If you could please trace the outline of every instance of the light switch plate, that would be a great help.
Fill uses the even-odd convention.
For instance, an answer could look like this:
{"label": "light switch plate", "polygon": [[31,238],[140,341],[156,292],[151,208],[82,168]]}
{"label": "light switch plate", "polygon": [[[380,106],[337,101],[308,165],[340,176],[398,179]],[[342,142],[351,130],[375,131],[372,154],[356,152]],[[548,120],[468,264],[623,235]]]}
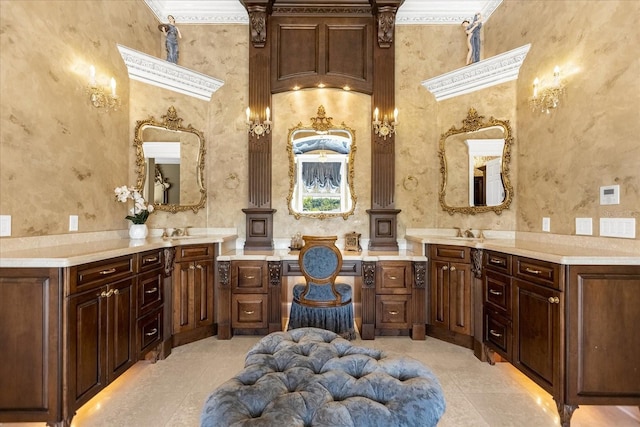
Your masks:
{"label": "light switch plate", "polygon": [[69,231],[78,231],[78,216],[76,215],[70,215],[69,218]]}
{"label": "light switch plate", "polygon": [[0,237],[6,237],[11,236],[11,215],[0,215]]}
{"label": "light switch plate", "polygon": [[550,232],[550,218],[548,217],[543,217],[542,220],[542,231],[546,232]]}
{"label": "light switch plate", "polygon": [[575,218],[576,235],[593,235],[593,223],[592,218]]}
{"label": "light switch plate", "polygon": [[636,229],[635,218],[600,218],[600,236],[609,237],[631,238],[634,239],[636,234]]}

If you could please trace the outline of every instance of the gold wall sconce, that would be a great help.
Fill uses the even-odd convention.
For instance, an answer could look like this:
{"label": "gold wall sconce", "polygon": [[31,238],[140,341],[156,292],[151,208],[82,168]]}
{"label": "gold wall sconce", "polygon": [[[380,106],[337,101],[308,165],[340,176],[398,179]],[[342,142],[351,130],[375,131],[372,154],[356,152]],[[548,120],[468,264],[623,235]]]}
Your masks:
{"label": "gold wall sconce", "polygon": [[95,67],[91,64],[89,82],[87,88],[87,93],[89,94],[89,98],[92,105],[97,108],[103,108],[107,111],[112,110],[116,110],[121,106],[121,101],[116,92],[116,80],[112,77],[110,81],[110,88],[104,88],[98,85],[96,81],[96,72]]}
{"label": "gold wall sconce", "polygon": [[378,108],[375,108],[374,113],[374,119],[372,123],[372,126],[375,134],[381,137],[386,141],[386,137],[391,135],[396,132],[396,128],[398,124],[398,108],[394,109],[393,117],[393,121],[389,123],[386,113],[383,117],[382,121],[379,120],[379,112]]}
{"label": "gold wall sconce", "polygon": [[544,79],[541,80],[536,77],[533,84],[533,94],[529,102],[532,111],[549,114],[551,110],[555,109],[559,106],[561,98],[565,91],[565,83],[561,76],[560,69],[557,65],[554,69],[553,78],[550,83]]}
{"label": "gold wall sconce", "polygon": [[247,107],[246,112],[246,123],[250,134],[259,138],[264,135],[270,133],[272,122],[270,119],[270,109],[268,106],[265,111],[265,116],[266,118],[262,123],[258,117],[254,120],[251,120],[251,111],[249,107]]}

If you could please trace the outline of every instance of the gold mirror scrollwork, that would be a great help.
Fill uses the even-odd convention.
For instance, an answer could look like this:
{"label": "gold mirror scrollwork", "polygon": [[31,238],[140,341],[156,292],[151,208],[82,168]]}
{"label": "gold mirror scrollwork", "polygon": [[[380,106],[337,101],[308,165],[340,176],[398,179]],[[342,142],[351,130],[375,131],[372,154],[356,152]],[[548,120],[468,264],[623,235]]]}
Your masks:
{"label": "gold mirror scrollwork", "polygon": [[136,122],[134,141],[137,179],[136,186],[151,203],[148,186],[154,185],[154,175],[156,182],[159,176],[157,163],[154,167],[153,176],[149,175],[149,160],[145,153],[145,136],[145,132],[152,132],[154,136],[153,140],[159,139],[161,144],[165,139],[163,133],[180,146],[180,157],[176,160],[179,164],[180,195],[178,195],[179,203],[153,202],[155,210],[174,213],[191,210],[195,213],[200,209],[204,208],[206,200],[206,189],[204,185],[205,145],[205,139],[202,132],[189,124],[186,128],[182,125],[183,119],[178,117],[176,109],[171,106],[159,122],[152,116],[145,120],[140,120]]}
{"label": "gold mirror scrollwork", "polygon": [[[462,127],[458,128],[453,126],[446,132],[441,135],[439,146],[440,169],[441,175],[441,188],[439,194],[439,200],[442,208],[450,214],[458,213],[465,214],[474,214],[486,212],[494,212],[499,215],[504,210],[509,208],[513,197],[513,188],[509,178],[510,172],[511,148],[513,141],[512,130],[508,120],[499,120],[492,117],[485,121],[484,116],[480,115],[474,108],[470,108],[467,117],[462,120]],[[499,173],[500,172],[501,189],[504,193],[501,202],[490,205],[482,205],[474,206],[472,201],[469,202],[470,206],[466,206],[462,203],[458,205],[451,205],[447,203],[447,186],[452,177],[466,174],[466,171],[452,170],[447,166],[447,157],[455,154],[459,156],[463,155],[468,158],[467,152],[460,154],[462,150],[458,147],[447,146],[447,139],[451,145],[452,137],[461,136],[468,137],[463,134],[469,134],[470,139],[475,135],[482,135],[484,131],[498,130],[504,141],[502,148]],[[474,142],[484,143],[482,139],[478,139]],[[468,198],[473,199],[472,193]]]}
{"label": "gold mirror scrollwork", "polygon": [[[356,149],[355,131],[344,124],[334,126],[332,117],[328,117],[324,108],[321,104],[317,111],[317,116],[310,118],[311,123],[307,125],[299,124],[289,129],[287,148],[289,159],[289,172],[290,186],[287,202],[289,213],[297,219],[302,217],[322,219],[342,216],[345,220],[354,213],[357,198],[354,189],[354,162]],[[330,179],[325,178],[325,174],[337,177]],[[317,178],[311,183],[314,173]]]}

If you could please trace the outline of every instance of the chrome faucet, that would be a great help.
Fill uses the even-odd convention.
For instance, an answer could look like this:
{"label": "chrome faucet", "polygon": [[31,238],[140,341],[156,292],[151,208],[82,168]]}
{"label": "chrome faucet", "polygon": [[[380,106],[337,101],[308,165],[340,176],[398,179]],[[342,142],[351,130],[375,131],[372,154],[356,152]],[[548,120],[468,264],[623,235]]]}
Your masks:
{"label": "chrome faucet", "polygon": [[464,231],[464,237],[471,238],[475,238],[475,237],[471,229],[468,229]]}
{"label": "chrome faucet", "polygon": [[460,227],[452,227],[457,230],[456,238],[457,237],[463,237],[463,235]]}
{"label": "chrome faucet", "polygon": [[186,233],[182,230],[184,229],[176,228],[175,228],[171,234],[172,237],[181,236],[182,236]]}

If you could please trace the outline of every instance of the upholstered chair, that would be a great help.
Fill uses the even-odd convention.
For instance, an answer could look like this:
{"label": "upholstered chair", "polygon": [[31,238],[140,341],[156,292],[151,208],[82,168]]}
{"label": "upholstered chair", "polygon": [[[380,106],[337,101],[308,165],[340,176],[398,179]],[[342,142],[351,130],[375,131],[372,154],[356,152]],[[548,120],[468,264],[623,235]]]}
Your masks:
{"label": "upholstered chair", "polygon": [[295,284],[293,291],[293,299],[290,312],[288,330],[306,327],[314,327],[332,331],[347,339],[355,339],[354,319],[352,299],[352,287],[348,284],[335,282],[342,266],[342,254],[335,244],[337,236],[303,236],[304,244],[299,253],[299,265],[305,280],[305,284]]}

